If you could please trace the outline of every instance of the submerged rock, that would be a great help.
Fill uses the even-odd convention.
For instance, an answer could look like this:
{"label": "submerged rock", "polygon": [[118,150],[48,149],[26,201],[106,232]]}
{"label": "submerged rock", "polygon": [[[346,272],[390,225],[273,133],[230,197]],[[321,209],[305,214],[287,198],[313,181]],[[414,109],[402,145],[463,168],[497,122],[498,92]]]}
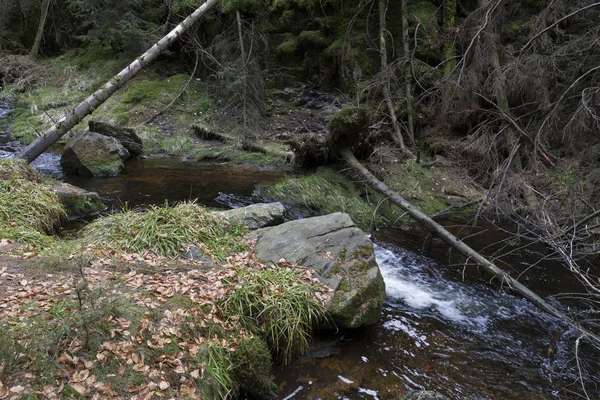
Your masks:
{"label": "submerged rock", "polygon": [[102,201],[96,192],[89,192],[85,190],[67,183],[60,183],[60,184],[48,186],[48,188],[57,194],[66,211],[68,218],[75,218],[93,215],[105,210],[106,206]]}
{"label": "submerged rock", "polygon": [[60,163],[64,170],[72,172],[79,175],[92,176],[116,176],[124,169],[124,160],[129,157],[129,153],[116,139],[93,132],[81,132],[73,137],[67,144],[61,158]]}
{"label": "submerged rock", "polygon": [[230,210],[217,212],[215,214],[223,217],[235,224],[241,224],[249,229],[253,230],[270,226],[277,225],[283,222],[285,210],[284,206],[278,202],[273,203],[261,203]]}
{"label": "submerged rock", "polygon": [[335,213],[330,215],[291,221],[275,227],[261,229],[250,234],[250,238],[257,239],[256,256],[264,262],[276,263],[283,258],[291,263],[316,270],[315,275],[321,282],[334,290],[334,295],[328,306],[328,311],[337,328],[355,328],[377,322],[381,314],[381,310],[385,297],[385,284],[376,261],[372,243],[362,230],[356,227],[350,217],[343,213]]}
{"label": "submerged rock", "polygon": [[419,390],[415,391],[410,391],[403,395],[399,400],[449,400],[449,398],[437,392],[428,390]]}
{"label": "submerged rock", "polygon": [[89,120],[89,130],[100,134],[106,136],[114,138],[124,147],[125,147],[132,156],[136,156],[141,155],[143,146],[141,138],[136,133],[134,129],[117,126],[98,121]]}

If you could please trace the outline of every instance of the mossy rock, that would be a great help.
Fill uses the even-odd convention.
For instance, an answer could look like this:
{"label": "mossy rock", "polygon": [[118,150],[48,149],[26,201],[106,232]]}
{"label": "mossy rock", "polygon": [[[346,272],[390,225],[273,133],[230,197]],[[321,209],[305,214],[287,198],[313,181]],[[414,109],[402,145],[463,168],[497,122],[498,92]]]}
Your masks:
{"label": "mossy rock", "polygon": [[66,183],[56,184],[48,187],[48,188],[57,194],[69,218],[76,218],[98,214],[106,209],[106,205],[102,201],[97,193],[93,192],[90,192]]}
{"label": "mossy rock", "polygon": [[314,275],[320,282],[333,290],[333,296],[327,307],[327,311],[336,327],[342,329],[352,329],[375,323],[379,320],[385,296],[385,284],[374,256],[373,245],[369,239],[353,222],[347,214],[334,213],[329,215],[292,221],[270,228],[261,229],[249,235],[249,239],[257,239],[255,253],[258,259],[266,263],[278,263],[282,257],[294,265],[298,265],[315,271]]}
{"label": "mossy rock", "polygon": [[329,41],[321,31],[315,30],[313,31],[304,31],[299,34],[297,40],[299,46],[306,49],[311,48],[320,49],[324,49],[329,45]]}
{"label": "mossy rock", "polygon": [[283,40],[281,44],[278,45],[276,49],[277,53],[284,56],[287,55],[294,55],[298,47],[298,42],[296,36],[290,33],[286,33]]}
{"label": "mossy rock", "polygon": [[331,138],[334,148],[341,148],[348,147],[352,149],[363,149],[362,152],[370,152],[368,148],[368,127],[371,119],[368,109],[364,107],[351,106],[342,108],[339,112],[335,114],[328,125],[331,132]]}
{"label": "mossy rock", "polygon": [[82,132],[71,139],[67,144],[61,158],[61,166],[66,170],[79,175],[101,177],[118,175],[124,169],[124,160],[129,156],[129,152],[122,146],[115,139],[92,132]]}
{"label": "mossy rock", "polygon": [[273,380],[271,355],[266,343],[262,340],[258,338],[252,338],[240,342],[238,347],[233,353],[231,357],[233,368],[233,375],[241,390],[250,398],[264,400],[278,399],[278,388]]}

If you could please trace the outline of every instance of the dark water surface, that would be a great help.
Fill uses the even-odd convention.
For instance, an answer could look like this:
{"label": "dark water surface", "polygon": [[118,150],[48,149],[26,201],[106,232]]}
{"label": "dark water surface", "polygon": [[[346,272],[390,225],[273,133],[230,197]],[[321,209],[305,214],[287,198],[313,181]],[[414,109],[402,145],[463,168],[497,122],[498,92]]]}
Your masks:
{"label": "dark water surface", "polygon": [[[376,257],[386,282],[387,294],[382,320],[376,325],[352,334],[341,335],[335,346],[335,354],[327,358],[302,357],[299,363],[276,370],[276,378],[284,397],[298,399],[398,399],[404,391],[416,389],[435,389],[454,399],[576,399],[583,395],[575,354],[577,335],[554,318],[540,312],[528,302],[481,281],[473,266],[465,269],[448,255],[446,246],[419,233],[418,229],[409,232],[387,228],[374,234]],[[531,267],[521,279],[545,297],[560,292],[581,291],[581,287],[560,264]],[[582,341],[578,350],[589,399],[600,399],[600,354]],[[541,256],[537,249],[527,249],[506,257],[504,267],[516,273],[525,270]],[[477,248],[482,248],[507,236],[493,227],[475,228],[480,234],[469,241]],[[552,303],[568,313],[567,309],[550,298]],[[493,245],[487,253],[494,253]]]}
{"label": "dark water surface", "polygon": [[201,204],[210,206],[223,207],[225,201],[219,200],[229,194],[234,194],[238,196],[250,196],[256,184],[271,184],[285,176],[285,171],[269,170],[264,170],[246,166],[215,162],[186,162],[173,158],[150,158],[145,160],[128,160],[124,172],[115,178],[88,178],[70,175],[64,177],[64,181],[88,190],[96,191],[102,196],[128,203],[132,206],[152,204],[162,204],[166,201],[172,202],[197,199]]}

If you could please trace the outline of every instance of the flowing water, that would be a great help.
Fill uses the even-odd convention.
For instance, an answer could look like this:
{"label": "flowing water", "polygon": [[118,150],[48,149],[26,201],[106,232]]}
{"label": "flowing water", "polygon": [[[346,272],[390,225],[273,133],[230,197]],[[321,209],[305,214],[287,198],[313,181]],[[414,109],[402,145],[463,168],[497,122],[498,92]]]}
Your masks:
{"label": "flowing water", "polygon": [[[482,282],[472,268],[464,273],[461,266],[449,262],[445,246],[412,232],[387,229],[374,234],[376,257],[386,283],[387,296],[381,321],[374,326],[349,335],[343,334],[335,341],[333,355],[323,358],[303,356],[298,364],[277,369],[276,377],[285,397],[299,399],[398,399],[405,390],[429,389],[437,390],[454,399],[575,399],[582,395],[575,350],[577,336],[559,321],[541,312],[527,301]],[[557,263],[549,266],[530,268],[524,279],[545,296],[561,291],[581,291],[581,287]],[[600,399],[600,373],[599,352],[582,343],[578,350],[589,399]],[[541,254],[534,249],[506,259],[505,267],[523,271]],[[499,230],[487,226],[487,232],[477,237],[478,249],[496,241],[501,234]]]}
{"label": "flowing water", "polygon": [[[483,282],[471,267],[464,268],[448,254],[446,247],[415,226],[409,230],[381,230],[374,235],[376,256],[387,286],[387,296],[381,321],[373,326],[353,332],[318,332],[311,356],[302,357],[290,366],[276,368],[276,380],[285,399],[397,399],[409,389],[435,389],[455,399],[572,399],[581,398],[600,399],[600,354],[583,341],[576,347],[576,335],[556,319],[540,312],[526,301]],[[40,172],[99,193],[102,197],[127,202],[132,206],[195,199],[206,205],[238,207],[252,202],[251,193],[257,183],[268,184],[281,178],[284,173],[216,163],[188,163],[172,159],[131,160],[122,175],[114,178],[92,179],[66,175],[60,170],[58,153],[47,153],[33,164]],[[583,288],[558,264],[532,265],[543,256],[543,249],[527,248],[502,259],[503,266],[516,274],[526,271],[521,280],[567,313],[586,312],[580,305],[551,299],[559,292],[582,292]],[[508,248],[492,245],[506,238],[499,229],[489,226],[462,232],[462,236],[471,236],[470,244],[477,249],[487,248],[487,253],[507,252]],[[13,156],[20,147],[8,134],[0,132],[0,158]],[[11,108],[0,103],[0,119]],[[582,375],[586,384],[584,393],[580,383]]]}

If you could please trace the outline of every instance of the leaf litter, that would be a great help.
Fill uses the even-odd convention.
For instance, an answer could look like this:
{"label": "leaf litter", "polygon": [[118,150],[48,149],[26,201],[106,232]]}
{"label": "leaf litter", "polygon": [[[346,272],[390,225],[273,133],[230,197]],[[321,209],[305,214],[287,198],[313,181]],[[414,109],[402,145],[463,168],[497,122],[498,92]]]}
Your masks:
{"label": "leaf litter", "polygon": [[[104,315],[102,322],[107,332],[92,332],[103,341],[91,351],[84,333],[80,332],[58,341],[53,349],[48,348],[43,356],[53,360],[58,372],[50,378],[36,376],[35,371],[8,375],[0,368],[0,399],[15,399],[34,394],[46,399],[64,398],[69,393],[93,399],[111,398],[136,400],[158,398],[200,398],[196,387],[205,372],[194,360],[203,346],[221,346],[233,351],[241,339],[249,339],[253,334],[244,330],[234,318],[226,319],[217,305],[218,301],[237,285],[236,268],[255,270],[269,268],[257,260],[252,251],[229,257],[221,267],[206,267],[203,262],[181,261],[174,266],[174,260],[153,255],[101,250],[89,245],[84,252],[92,258],[77,271],[33,275],[26,270],[0,266],[0,323],[23,332],[34,331],[42,325],[46,327],[63,323],[61,313],[83,313],[93,306],[93,301],[82,304],[82,286],[89,293],[99,289],[103,298],[114,297],[130,301],[137,307],[139,314],[132,318],[121,315]],[[314,295],[324,307],[330,299],[331,290],[319,284],[309,270],[304,270],[301,278],[315,287]],[[138,373],[138,379],[126,387],[117,387],[118,378]],[[35,355],[17,354],[19,358],[28,357],[32,360],[20,360],[26,367],[35,364]],[[32,337],[25,336],[16,339],[24,349]],[[114,267],[115,262],[135,268],[125,272]],[[291,266],[282,260],[280,267],[287,268]],[[30,258],[36,255],[22,254],[20,258]]]}

